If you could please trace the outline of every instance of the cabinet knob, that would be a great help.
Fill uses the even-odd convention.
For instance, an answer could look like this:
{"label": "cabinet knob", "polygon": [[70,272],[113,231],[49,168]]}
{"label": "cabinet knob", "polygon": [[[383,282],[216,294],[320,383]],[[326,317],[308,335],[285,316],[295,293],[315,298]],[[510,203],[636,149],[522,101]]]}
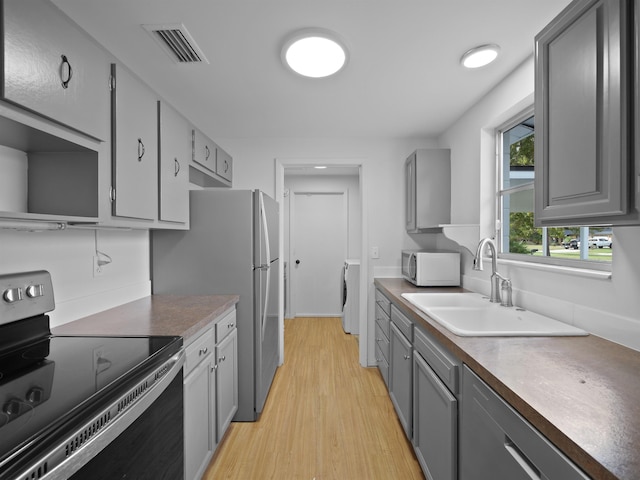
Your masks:
{"label": "cabinet knob", "polygon": [[404,355],[404,359],[407,360],[409,360],[411,358],[410,355]]}

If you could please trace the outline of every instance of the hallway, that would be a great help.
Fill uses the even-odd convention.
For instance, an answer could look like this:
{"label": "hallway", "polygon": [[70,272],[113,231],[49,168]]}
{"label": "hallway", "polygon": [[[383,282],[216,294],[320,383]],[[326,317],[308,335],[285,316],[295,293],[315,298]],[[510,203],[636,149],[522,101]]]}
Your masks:
{"label": "hallway", "polygon": [[252,423],[233,423],[203,478],[207,480],[229,479],[248,480],[266,479],[337,480],[367,480],[420,479],[424,478],[411,446],[398,421],[381,376],[376,368],[363,368],[359,365],[357,337],[343,333],[340,318],[298,318],[285,321],[285,364],[278,369],[260,421]]}

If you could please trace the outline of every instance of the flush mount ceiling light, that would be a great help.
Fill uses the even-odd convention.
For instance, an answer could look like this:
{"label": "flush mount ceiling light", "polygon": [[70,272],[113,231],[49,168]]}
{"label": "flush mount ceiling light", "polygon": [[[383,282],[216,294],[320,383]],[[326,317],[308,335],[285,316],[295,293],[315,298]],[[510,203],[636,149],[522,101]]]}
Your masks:
{"label": "flush mount ceiling light", "polygon": [[284,64],[293,71],[305,77],[318,78],[326,77],[335,74],[345,66],[348,60],[348,51],[338,35],[326,29],[314,28],[308,28],[297,32],[288,38],[281,51],[281,57]]}
{"label": "flush mount ceiling light", "polygon": [[467,68],[478,68],[486,65],[494,61],[498,56],[500,49],[499,45],[489,44],[476,47],[466,52],[461,59],[461,64]]}

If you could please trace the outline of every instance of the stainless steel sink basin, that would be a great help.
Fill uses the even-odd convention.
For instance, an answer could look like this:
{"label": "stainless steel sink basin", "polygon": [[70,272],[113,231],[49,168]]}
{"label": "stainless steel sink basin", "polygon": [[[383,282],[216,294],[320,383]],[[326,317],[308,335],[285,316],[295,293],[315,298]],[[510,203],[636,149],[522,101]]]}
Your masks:
{"label": "stainless steel sink basin", "polygon": [[489,302],[487,298],[475,293],[461,293],[441,294],[419,293],[417,294],[401,294],[406,299],[454,334],[461,336],[583,336],[589,334],[578,328],[539,314],[516,307],[504,307],[498,304]]}

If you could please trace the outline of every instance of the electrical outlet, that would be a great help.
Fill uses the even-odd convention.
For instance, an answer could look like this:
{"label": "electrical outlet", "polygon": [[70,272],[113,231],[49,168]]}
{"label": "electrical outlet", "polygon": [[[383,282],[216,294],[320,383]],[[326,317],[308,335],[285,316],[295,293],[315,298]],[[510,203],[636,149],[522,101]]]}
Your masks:
{"label": "electrical outlet", "polygon": [[96,255],[93,258],[93,276],[95,277],[102,276],[104,272],[103,268],[104,267],[99,264],[99,259]]}

